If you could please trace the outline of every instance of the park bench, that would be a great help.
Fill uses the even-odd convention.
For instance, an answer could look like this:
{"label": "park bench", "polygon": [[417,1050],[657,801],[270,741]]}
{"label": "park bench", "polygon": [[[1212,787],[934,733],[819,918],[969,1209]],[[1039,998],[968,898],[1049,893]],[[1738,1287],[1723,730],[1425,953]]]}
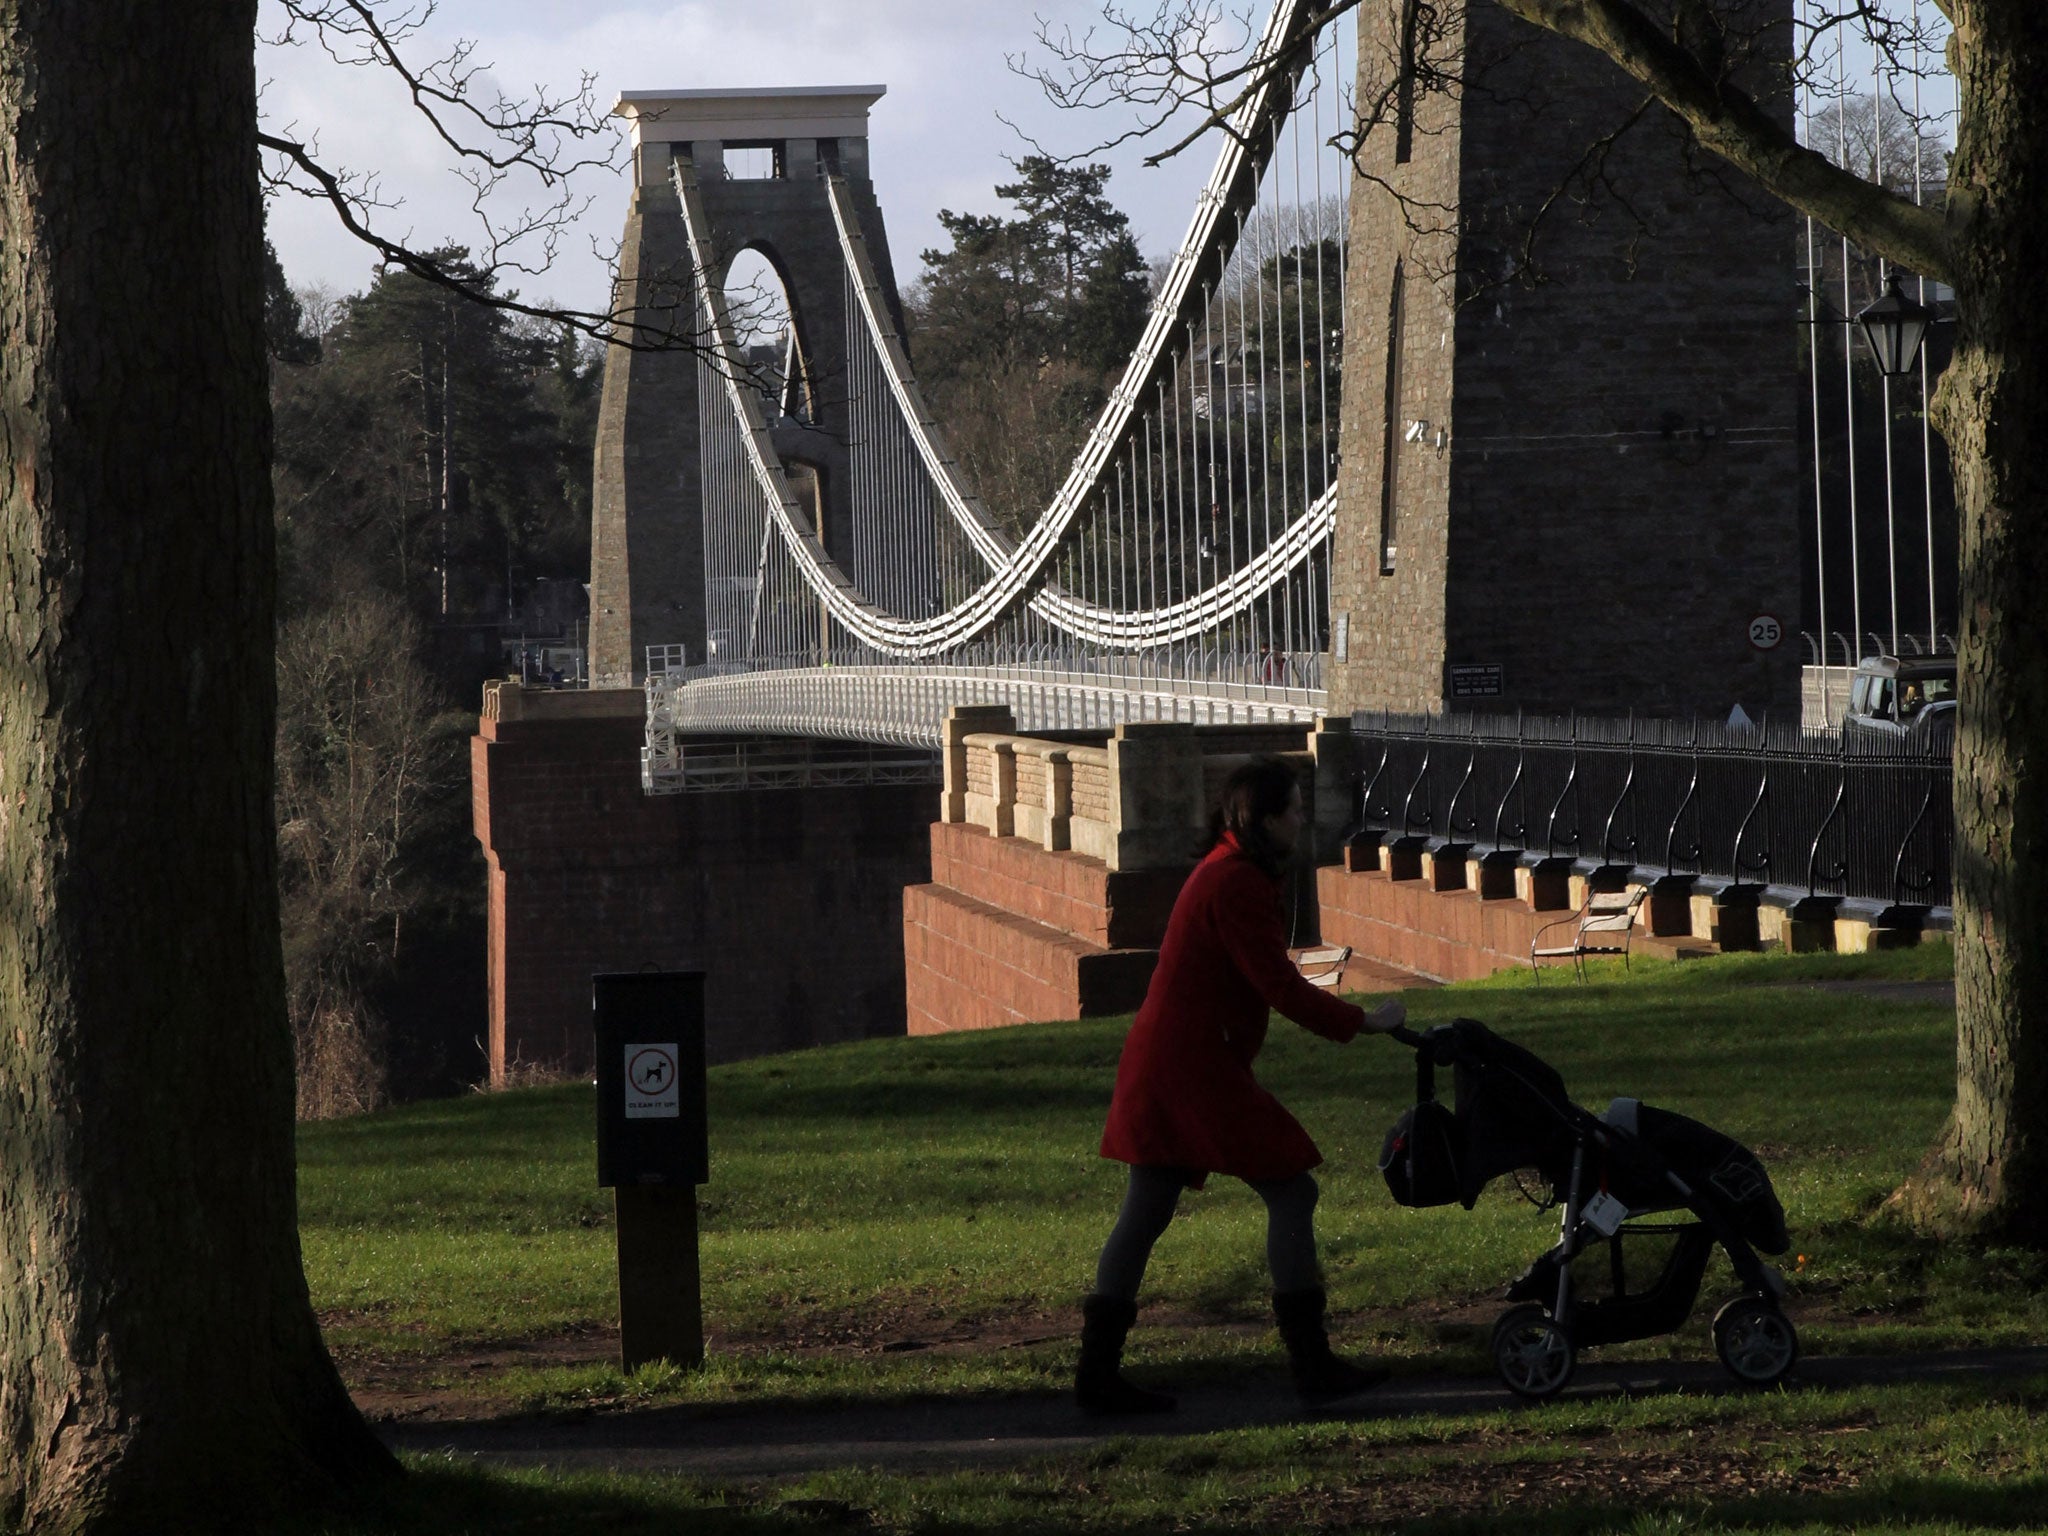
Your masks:
{"label": "park bench", "polygon": [[1313,985],[1333,990],[1341,982],[1345,964],[1353,953],[1350,946],[1325,945],[1296,951],[1295,960],[1305,979]]}
{"label": "park bench", "polygon": [[[1647,886],[1637,886],[1631,889],[1589,892],[1583,906],[1573,915],[1542,926],[1532,937],[1530,953],[1532,969],[1541,978],[1541,960],[1571,958],[1578,978],[1585,979],[1585,958],[1590,955],[1620,955],[1627,967],[1630,944],[1640,908],[1648,894]],[[1562,944],[1544,944],[1545,935],[1566,927],[1571,930],[1570,941]]]}

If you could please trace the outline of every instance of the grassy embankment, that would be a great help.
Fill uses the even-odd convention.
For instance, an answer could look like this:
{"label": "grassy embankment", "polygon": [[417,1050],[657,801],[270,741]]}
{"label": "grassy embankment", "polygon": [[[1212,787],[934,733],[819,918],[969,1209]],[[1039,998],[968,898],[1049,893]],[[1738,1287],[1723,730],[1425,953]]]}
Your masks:
{"label": "grassy embankment", "polygon": [[[2011,1531],[2048,1525],[2048,1380],[1701,1397],[1607,1398],[1455,1416],[1317,1423],[1131,1441],[992,1473],[834,1472],[772,1482],[484,1472],[419,1458],[404,1488],[326,1532],[785,1532],[844,1526],[911,1531],[1326,1531],[1389,1526],[1434,1532]],[[1053,1315],[1059,1333],[1117,1195],[1118,1177],[1092,1151],[1122,1026],[1110,1022],[828,1050],[722,1068],[713,1077],[715,1182],[705,1191],[706,1300],[719,1357],[704,1374],[622,1380],[605,1366],[516,1374],[476,1388],[498,1407],[666,1400],[861,1401],[920,1394],[1060,1388],[1070,1345],[893,1354],[884,1335]],[[1795,1227],[1794,1298],[1811,1352],[2035,1341],[2043,1330],[2036,1258],[1923,1244],[1869,1218],[1939,1127],[1951,1091],[1952,1025],[1940,1002],[1812,985],[1945,975],[1946,950],[1859,959],[1740,960],[1604,973],[1588,988],[1510,978],[1410,999],[1419,1023],[1471,1013],[1553,1060],[1584,1103],[1625,1091],[1719,1124],[1766,1154]],[[313,1286],[344,1360],[436,1359],[474,1345],[603,1331],[612,1316],[609,1203],[591,1184],[589,1091],[573,1087],[426,1106],[304,1132],[304,1227]],[[1485,1369],[1475,1338],[1500,1283],[1548,1240],[1549,1221],[1500,1191],[1471,1213],[1396,1210],[1371,1171],[1383,1129],[1410,1095],[1409,1058],[1382,1041],[1340,1051],[1281,1027],[1261,1067],[1329,1154],[1323,1218],[1333,1294],[1351,1343],[1372,1342],[1409,1368]],[[1161,1251],[1139,1357],[1185,1381],[1272,1353],[1255,1329],[1214,1326],[1261,1315],[1257,1206],[1242,1189],[1200,1195]],[[1637,1350],[1705,1355],[1703,1328]]]}
{"label": "grassy embankment", "polygon": [[[935,1039],[879,1041],[721,1067],[711,1077],[713,1180],[703,1191],[705,1298],[716,1361],[703,1374],[628,1383],[604,1366],[493,1374],[476,1388],[508,1405],[621,1398],[883,1397],[934,1391],[1054,1388],[1066,1368],[1066,1341],[984,1351],[902,1349],[964,1323],[1010,1334],[1061,1333],[1117,1202],[1121,1171],[1093,1152],[1124,1024],[1104,1020]],[[1809,1349],[2033,1341],[2047,1319],[2031,1258],[1942,1251],[1866,1220],[1935,1136],[1952,1092],[1952,1025],[1943,1004],[1801,984],[1945,975],[1949,951],[1930,947],[1886,956],[1731,960],[1603,971],[1591,986],[1514,977],[1409,997],[1418,1025],[1471,1013],[1557,1064],[1579,1101],[1597,1106],[1620,1091],[1697,1116],[1753,1144],[1771,1166],[1804,1259],[1788,1261]],[[433,1357],[465,1346],[602,1331],[615,1318],[609,1196],[593,1185],[591,1090],[578,1086],[428,1104],[304,1131],[303,1224],[311,1285],[343,1360]],[[1328,1157],[1320,1219],[1333,1304],[1351,1341],[1421,1367],[1485,1369],[1478,1342],[1501,1285],[1551,1240],[1551,1222],[1502,1185],[1473,1210],[1406,1211],[1391,1205],[1374,1168],[1384,1130],[1412,1095],[1412,1057],[1382,1039],[1334,1046],[1277,1023],[1260,1073],[1314,1132]],[[1223,1180],[1190,1200],[1156,1256],[1135,1354],[1199,1375],[1271,1345],[1256,1332],[1198,1326],[1265,1316],[1260,1207],[1247,1190]],[[1703,1353],[1704,1328],[1637,1351]]]}

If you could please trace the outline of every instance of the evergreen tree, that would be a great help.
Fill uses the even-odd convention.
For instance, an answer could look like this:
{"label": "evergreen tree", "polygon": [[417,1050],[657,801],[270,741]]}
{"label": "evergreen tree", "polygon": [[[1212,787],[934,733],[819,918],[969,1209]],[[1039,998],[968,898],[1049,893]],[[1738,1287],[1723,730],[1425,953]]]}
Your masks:
{"label": "evergreen tree", "polygon": [[[519,587],[536,576],[582,576],[588,564],[588,483],[599,361],[555,328],[522,321],[394,268],[346,303],[319,369],[277,391],[279,502],[288,551],[300,565],[286,567],[287,587],[305,575],[304,560],[326,573],[346,567],[352,584],[388,591],[424,620],[503,615]],[[453,247],[433,255],[480,289],[493,292],[494,280]]]}
{"label": "evergreen tree", "polygon": [[588,571],[594,446],[603,375],[603,348],[569,326],[559,327],[555,335],[548,369],[535,380],[536,399],[551,422],[554,470],[560,499],[541,508],[546,512],[529,527],[525,546],[535,574],[587,577]]}
{"label": "evergreen tree", "polygon": [[1004,368],[1072,361],[1102,373],[1127,357],[1142,331],[1149,286],[1147,270],[1125,216],[1103,196],[1110,169],[1105,165],[1068,166],[1041,155],[1016,162],[1020,180],[995,187],[997,195],[1018,207],[1016,218],[942,212],[939,219],[954,243],[951,250],[927,249],[921,256],[926,270],[915,297],[921,376],[927,384],[981,371],[991,362]]}
{"label": "evergreen tree", "polygon": [[952,248],[924,251],[922,280],[907,302],[920,382],[949,432],[952,445],[991,511],[1014,530],[1027,526],[1052,495],[1145,325],[1149,291],[1148,271],[1125,216],[1105,198],[1108,166],[1070,166],[1035,155],[1017,162],[1018,180],[994,189],[1019,210],[1015,217],[940,212]]}
{"label": "evergreen tree", "polygon": [[1085,263],[1068,323],[1068,352],[1083,367],[1104,375],[1120,372],[1143,334],[1149,309],[1151,292],[1150,273],[1133,236],[1121,230]]}
{"label": "evergreen tree", "polygon": [[304,312],[299,300],[290,287],[273,245],[266,235],[264,243],[264,315],[267,350],[273,363],[300,365],[318,362],[321,352],[319,339],[306,333]]}
{"label": "evergreen tree", "polygon": [[[434,626],[500,618],[538,576],[579,577],[587,570],[590,467],[601,361],[571,330],[484,308],[402,271],[386,271],[365,292],[344,301],[313,366],[272,366],[280,575],[286,598],[279,636],[278,810],[286,967],[303,1114],[343,1112],[378,1102],[403,1060],[428,1073],[449,1071],[448,1038],[422,1015],[419,999],[450,952],[479,950],[481,875],[463,787],[463,704],[473,708],[475,678],[498,662],[474,630]],[[267,285],[273,334],[301,331],[296,304],[278,272]],[[457,249],[436,256],[490,286]]]}

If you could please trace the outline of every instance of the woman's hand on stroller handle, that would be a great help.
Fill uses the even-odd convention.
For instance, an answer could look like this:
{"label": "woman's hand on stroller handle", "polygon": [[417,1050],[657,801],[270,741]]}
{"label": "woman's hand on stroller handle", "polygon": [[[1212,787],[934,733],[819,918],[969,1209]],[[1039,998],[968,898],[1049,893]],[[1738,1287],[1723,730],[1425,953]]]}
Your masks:
{"label": "woman's hand on stroller handle", "polygon": [[1367,1011],[1363,1027],[1367,1031],[1398,1036],[1405,1033],[1406,1012],[1404,1003],[1397,997],[1389,997],[1377,1006]]}

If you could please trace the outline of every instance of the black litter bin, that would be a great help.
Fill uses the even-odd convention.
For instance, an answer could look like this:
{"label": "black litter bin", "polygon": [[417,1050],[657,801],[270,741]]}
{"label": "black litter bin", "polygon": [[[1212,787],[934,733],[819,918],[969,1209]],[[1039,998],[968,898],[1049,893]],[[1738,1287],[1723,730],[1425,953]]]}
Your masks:
{"label": "black litter bin", "polygon": [[657,1358],[693,1366],[704,1359],[695,1186],[708,1180],[708,1125],[704,1033],[704,974],[696,971],[595,974],[592,978],[596,1060],[598,1185],[613,1188],[616,1212],[622,1366],[627,1372]]}

